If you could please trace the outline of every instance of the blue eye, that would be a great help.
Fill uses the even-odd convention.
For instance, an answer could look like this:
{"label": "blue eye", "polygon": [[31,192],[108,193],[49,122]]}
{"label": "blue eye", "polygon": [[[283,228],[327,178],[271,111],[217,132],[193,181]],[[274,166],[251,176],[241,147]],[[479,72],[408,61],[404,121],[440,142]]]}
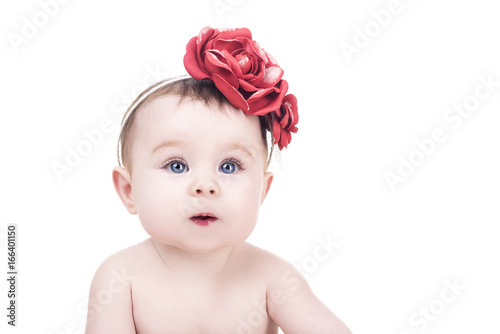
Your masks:
{"label": "blue eye", "polygon": [[237,167],[236,166],[234,163],[230,163],[229,162],[222,164],[220,168],[223,173],[230,174],[235,172]]}
{"label": "blue eye", "polygon": [[230,159],[226,161],[222,163],[222,164],[220,167],[220,171],[223,173],[227,174],[231,174],[240,170],[244,169],[242,164],[239,162],[234,160],[234,159]]}
{"label": "blue eye", "polygon": [[165,169],[166,168],[174,173],[182,173],[187,171],[188,170],[187,166],[183,163],[178,161],[174,161],[166,165]]}

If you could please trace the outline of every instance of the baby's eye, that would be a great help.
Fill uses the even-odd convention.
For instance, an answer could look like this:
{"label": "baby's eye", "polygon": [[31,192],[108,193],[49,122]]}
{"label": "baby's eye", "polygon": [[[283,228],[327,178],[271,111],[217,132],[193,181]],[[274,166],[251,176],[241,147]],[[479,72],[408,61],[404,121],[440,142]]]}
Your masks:
{"label": "baby's eye", "polygon": [[231,160],[223,162],[220,167],[220,171],[223,173],[227,174],[231,174],[244,168],[242,166],[239,162]]}
{"label": "baby's eye", "polygon": [[236,166],[234,163],[225,163],[221,165],[221,170],[223,173],[230,174],[235,172],[237,167]]}
{"label": "baby's eye", "polygon": [[164,168],[174,173],[183,173],[188,171],[188,168],[185,163],[184,163],[180,161],[173,161],[167,163]]}

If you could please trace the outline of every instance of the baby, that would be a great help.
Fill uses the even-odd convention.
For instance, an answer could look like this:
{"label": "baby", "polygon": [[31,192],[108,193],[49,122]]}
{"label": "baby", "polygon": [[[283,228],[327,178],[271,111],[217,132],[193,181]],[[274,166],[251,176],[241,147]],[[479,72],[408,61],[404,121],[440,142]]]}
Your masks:
{"label": "baby", "polygon": [[278,257],[245,242],[256,225],[259,209],[269,191],[274,176],[267,170],[272,150],[268,137],[281,149],[289,144],[298,119],[295,96],[287,94],[288,84],[282,78],[283,72],[269,54],[258,46],[246,28],[226,31],[206,28],[189,42],[184,60],[187,71],[193,77],[161,82],[143,92],[126,113],[120,137],[121,165],[113,170],[113,182],[120,199],[131,214],[136,214],[150,238],[108,257],[98,269],[91,284],[86,334],[94,334],[239,333],[278,333],[278,326],[286,333],[324,333],[349,334],[347,327],[315,297],[303,276],[290,264]]}

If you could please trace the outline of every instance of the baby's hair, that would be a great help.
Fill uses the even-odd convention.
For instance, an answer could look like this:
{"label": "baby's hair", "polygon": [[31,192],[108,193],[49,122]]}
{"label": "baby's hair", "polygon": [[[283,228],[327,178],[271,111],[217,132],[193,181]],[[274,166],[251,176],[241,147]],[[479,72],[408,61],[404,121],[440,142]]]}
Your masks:
{"label": "baby's hair", "polygon": [[[186,98],[192,101],[201,101],[207,106],[220,108],[227,105],[232,106],[225,96],[220,92],[212,81],[206,80],[199,80],[188,78],[164,80],[152,85],[143,91],[134,101],[125,113],[122,122],[122,126],[119,138],[117,151],[118,163],[122,166],[128,168],[130,172],[132,167],[130,159],[136,128],[137,120],[137,115],[141,109],[149,103],[162,96],[175,96],[179,98],[178,104],[182,103]],[[272,129],[270,121],[264,116],[258,116],[260,125],[263,143],[269,152],[267,164],[268,165],[272,156],[274,139],[272,136]],[[270,139],[267,138],[269,132]]]}

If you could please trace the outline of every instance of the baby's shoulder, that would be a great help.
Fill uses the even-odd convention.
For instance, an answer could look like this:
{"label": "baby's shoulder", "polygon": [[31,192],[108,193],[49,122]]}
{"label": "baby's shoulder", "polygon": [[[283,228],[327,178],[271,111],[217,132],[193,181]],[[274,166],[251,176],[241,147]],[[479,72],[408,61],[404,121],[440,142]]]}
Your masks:
{"label": "baby's shoulder", "polygon": [[253,270],[260,275],[266,276],[269,278],[279,278],[292,272],[295,273],[296,269],[294,266],[284,259],[275,254],[245,242],[242,248],[240,261],[244,264],[247,269]]}
{"label": "baby's shoulder", "polygon": [[116,252],[106,258],[100,265],[97,270],[97,273],[117,275],[115,273],[131,273],[140,272],[140,268],[141,264],[151,251],[149,245],[150,241],[147,239],[139,243]]}

